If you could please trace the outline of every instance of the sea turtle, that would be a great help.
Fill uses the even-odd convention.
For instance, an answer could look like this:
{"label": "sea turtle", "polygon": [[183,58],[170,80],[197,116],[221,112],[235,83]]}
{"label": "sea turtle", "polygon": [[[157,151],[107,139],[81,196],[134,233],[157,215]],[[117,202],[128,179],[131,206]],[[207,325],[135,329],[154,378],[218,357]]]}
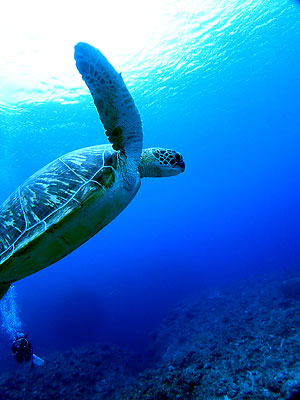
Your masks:
{"label": "sea turtle", "polygon": [[99,50],[88,44],[80,42],[75,47],[76,66],[91,93],[110,144],[88,147],[63,155],[37,172],[24,182],[3,204],[0,209],[0,300],[6,292],[11,284],[52,264],[64,257],[85,242],[109,223],[128,205],[139,189],[142,177],[160,177],[176,175],[184,171],[185,167],[181,154],[172,150],[157,148],[142,149],[143,143],[143,135],[140,115],[130,94],[121,76],[106,59]]}

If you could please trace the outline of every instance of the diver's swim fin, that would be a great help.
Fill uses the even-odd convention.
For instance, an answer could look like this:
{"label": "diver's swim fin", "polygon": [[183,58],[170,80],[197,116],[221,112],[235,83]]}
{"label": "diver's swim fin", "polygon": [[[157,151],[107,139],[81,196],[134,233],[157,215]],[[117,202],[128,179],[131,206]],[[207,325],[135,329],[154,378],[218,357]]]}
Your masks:
{"label": "diver's swim fin", "polygon": [[32,361],[34,366],[39,366],[43,365],[45,361],[41,358],[37,356],[34,353],[32,356]]}

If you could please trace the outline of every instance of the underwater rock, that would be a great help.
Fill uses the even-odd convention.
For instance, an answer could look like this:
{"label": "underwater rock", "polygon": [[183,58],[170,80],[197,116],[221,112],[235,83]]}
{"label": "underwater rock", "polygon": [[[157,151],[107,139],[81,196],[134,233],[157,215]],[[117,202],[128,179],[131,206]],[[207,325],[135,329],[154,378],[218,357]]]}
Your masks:
{"label": "underwater rock", "polygon": [[299,390],[295,392],[286,400],[300,400],[300,390]]}
{"label": "underwater rock", "polygon": [[136,376],[137,372],[130,367],[135,364],[130,361],[132,356],[115,347],[103,346],[87,346],[87,347],[76,349],[62,353],[52,353],[45,357],[45,363],[42,367],[32,369],[27,365],[18,366],[16,371],[0,375],[0,400],[16,400],[20,399],[29,400],[35,399],[42,400],[52,400],[57,398],[65,400],[97,399],[110,399],[112,392],[117,391],[126,384],[134,382],[132,376]]}
{"label": "underwater rock", "polygon": [[187,299],[174,310],[151,336],[151,344],[142,355],[132,354],[115,347],[95,345],[60,353],[48,354],[44,366],[30,370],[27,365],[18,366],[15,372],[0,375],[0,400],[45,400],[57,398],[64,400],[197,400],[246,400],[294,400],[298,398],[300,385],[300,324],[299,302],[292,299],[282,302],[282,276],[267,276],[260,279],[233,284],[227,287],[220,288],[220,295],[212,297],[204,293],[192,299]]}

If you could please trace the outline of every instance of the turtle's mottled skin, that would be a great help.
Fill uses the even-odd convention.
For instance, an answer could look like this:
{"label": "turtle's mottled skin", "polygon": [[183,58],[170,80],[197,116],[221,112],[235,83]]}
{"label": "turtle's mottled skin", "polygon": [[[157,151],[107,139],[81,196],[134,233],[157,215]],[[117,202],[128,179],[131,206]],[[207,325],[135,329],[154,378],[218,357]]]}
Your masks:
{"label": "turtle's mottled skin", "polygon": [[171,150],[155,148],[142,150],[143,137],[140,117],[133,100],[121,77],[98,50],[85,43],[79,43],[75,48],[76,65],[92,95],[101,120],[111,145],[102,145],[84,148],[64,155],[41,169],[26,181],[5,201],[0,209],[0,298],[6,293],[10,284],[54,263],[68,254],[86,241],[110,222],[126,207],[138,191],[142,177],[151,176],[155,177],[176,175],[184,170],[184,163],[180,154]]}

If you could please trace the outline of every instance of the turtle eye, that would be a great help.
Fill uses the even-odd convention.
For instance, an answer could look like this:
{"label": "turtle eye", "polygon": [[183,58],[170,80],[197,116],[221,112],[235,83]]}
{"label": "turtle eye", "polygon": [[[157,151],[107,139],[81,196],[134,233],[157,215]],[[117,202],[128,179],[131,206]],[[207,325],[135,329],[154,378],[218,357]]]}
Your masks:
{"label": "turtle eye", "polygon": [[181,154],[177,153],[176,153],[175,157],[178,162],[181,162],[182,161],[182,157]]}

